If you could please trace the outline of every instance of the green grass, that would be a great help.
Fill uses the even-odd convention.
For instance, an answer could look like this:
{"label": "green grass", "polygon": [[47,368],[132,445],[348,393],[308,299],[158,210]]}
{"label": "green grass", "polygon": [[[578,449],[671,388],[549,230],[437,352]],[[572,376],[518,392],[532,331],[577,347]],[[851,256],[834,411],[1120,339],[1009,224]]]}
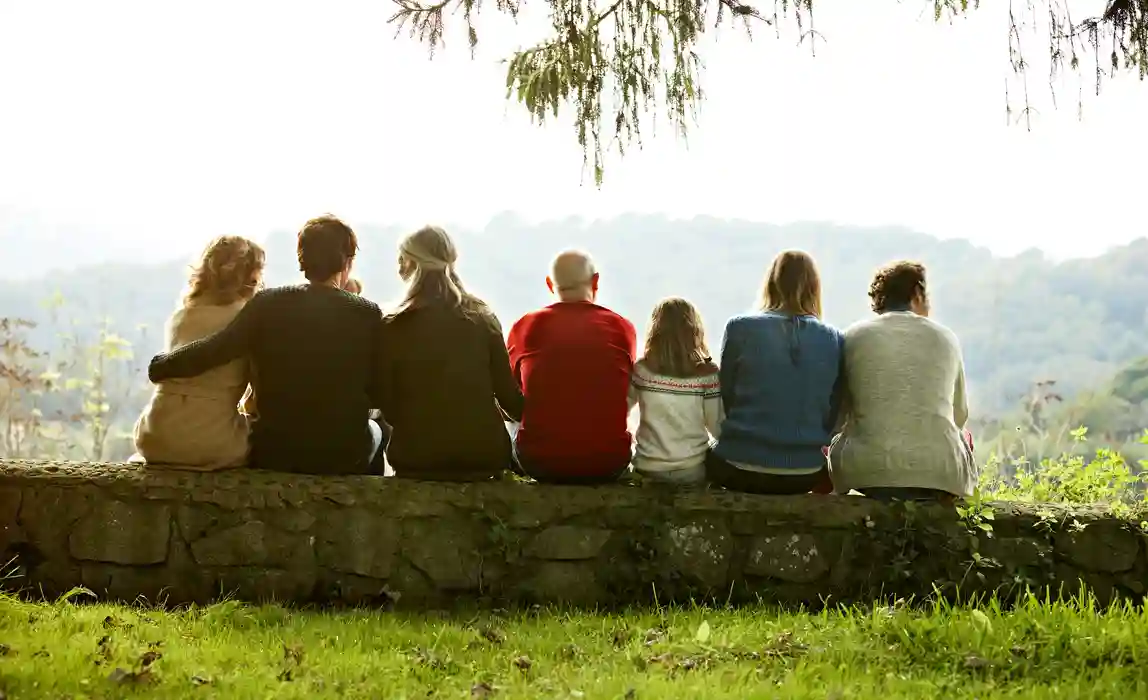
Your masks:
{"label": "green grass", "polygon": [[1086,606],[1030,602],[1006,613],[992,604],[974,610],[937,605],[929,609],[850,609],[811,613],[783,613],[773,609],[636,611],[623,615],[539,610],[515,613],[423,614],[372,612],[296,612],[277,607],[248,607],[232,602],[177,612],[107,605],[36,604],[0,597],[0,688],[7,698],[117,698],[122,697],[331,698],[818,698],[1148,698],[1148,613],[1125,606],[1100,613]]}

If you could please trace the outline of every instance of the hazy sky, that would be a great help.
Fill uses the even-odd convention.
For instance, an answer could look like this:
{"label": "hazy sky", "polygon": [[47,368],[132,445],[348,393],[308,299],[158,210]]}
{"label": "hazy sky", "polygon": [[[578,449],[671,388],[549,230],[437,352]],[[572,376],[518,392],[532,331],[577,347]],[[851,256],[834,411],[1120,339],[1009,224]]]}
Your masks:
{"label": "hazy sky", "polygon": [[[817,0],[817,28],[826,38],[813,58],[788,24],[781,39],[760,30],[752,44],[733,28],[711,35],[703,49],[708,97],[688,147],[664,130],[624,160],[610,159],[604,189],[595,190],[567,121],[537,129],[518,106],[504,102],[504,73],[497,60],[539,36],[547,17],[528,12],[520,28],[496,17],[493,1],[485,4],[478,57],[472,61],[460,36],[431,62],[421,44],[393,34],[390,0],[197,0],[193,2],[142,0],[0,0],[0,207],[54,222],[80,223],[99,233],[187,249],[220,232],[260,235],[330,210],[358,223],[439,222],[481,225],[494,213],[513,209],[530,218],[610,215],[629,210],[688,216],[702,213],[781,223],[809,219],[864,224],[902,223],[936,235],[966,237],[1006,254],[1036,245],[1057,256],[1088,255],[1148,233],[1134,205],[1144,193],[1133,166],[1148,157],[1148,140],[1125,138],[1148,118],[1148,86],[1127,74],[1093,96],[1086,76],[1083,121],[1077,120],[1077,76],[1067,78],[1054,112],[1047,82],[1047,44],[1037,35],[1024,36],[1033,64],[1029,90],[1039,109],[1032,132],[1006,124],[1007,2],[992,2],[953,26],[936,24],[925,0]],[[1104,1],[1072,2],[1077,18],[1096,12]]]}

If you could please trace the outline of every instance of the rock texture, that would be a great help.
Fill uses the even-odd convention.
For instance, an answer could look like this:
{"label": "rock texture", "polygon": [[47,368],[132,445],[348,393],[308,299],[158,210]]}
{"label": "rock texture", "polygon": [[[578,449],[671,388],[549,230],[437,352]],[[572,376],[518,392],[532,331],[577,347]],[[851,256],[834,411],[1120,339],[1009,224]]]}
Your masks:
{"label": "rock texture", "polygon": [[0,548],[15,570],[6,585],[52,597],[82,585],[104,598],[175,603],[204,602],[228,595],[250,600],[432,606],[467,598],[490,602],[556,602],[591,605],[698,600],[749,601],[760,599],[815,605],[887,596],[918,597],[988,593],[1014,598],[1029,589],[1077,594],[1083,586],[1102,602],[1141,597],[1148,589],[1148,540],[1138,525],[1101,511],[994,504],[992,521],[968,522],[942,506],[885,505],[857,497],[765,497],[713,491],[680,491],[629,486],[557,487],[515,483],[449,484],[366,477],[313,477],[250,471],[211,474],[111,465],[0,461]]}

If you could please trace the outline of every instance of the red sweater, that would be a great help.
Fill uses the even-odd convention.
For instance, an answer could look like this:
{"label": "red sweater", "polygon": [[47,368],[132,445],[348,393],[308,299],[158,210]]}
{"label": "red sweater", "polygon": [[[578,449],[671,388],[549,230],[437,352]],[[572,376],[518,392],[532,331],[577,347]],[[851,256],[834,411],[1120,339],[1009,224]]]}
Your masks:
{"label": "red sweater", "polygon": [[630,462],[632,439],[627,427],[629,385],[636,354],[636,332],[632,323],[610,310],[589,302],[560,302],[526,315],[512,327],[508,339],[508,352],[512,369],[522,388],[525,404],[516,446],[522,456],[553,474],[567,476],[597,476],[617,471]]}

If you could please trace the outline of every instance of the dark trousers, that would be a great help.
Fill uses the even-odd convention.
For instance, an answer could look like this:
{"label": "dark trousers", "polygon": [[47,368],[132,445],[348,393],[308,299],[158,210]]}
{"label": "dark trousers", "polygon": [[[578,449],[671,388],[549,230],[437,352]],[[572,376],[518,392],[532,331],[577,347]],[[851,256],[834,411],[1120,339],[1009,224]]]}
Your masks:
{"label": "dark trousers", "polygon": [[628,460],[615,469],[600,473],[585,475],[578,475],[554,472],[538,461],[523,456],[519,451],[516,444],[512,441],[512,459],[511,470],[520,476],[530,478],[541,483],[569,485],[599,485],[617,482],[630,468]]}
{"label": "dark trousers", "polygon": [[768,495],[794,495],[812,492],[822,494],[832,493],[832,487],[827,466],[815,474],[776,475],[740,469],[714,454],[711,449],[707,454],[705,462],[707,479],[713,483],[732,491]]}

